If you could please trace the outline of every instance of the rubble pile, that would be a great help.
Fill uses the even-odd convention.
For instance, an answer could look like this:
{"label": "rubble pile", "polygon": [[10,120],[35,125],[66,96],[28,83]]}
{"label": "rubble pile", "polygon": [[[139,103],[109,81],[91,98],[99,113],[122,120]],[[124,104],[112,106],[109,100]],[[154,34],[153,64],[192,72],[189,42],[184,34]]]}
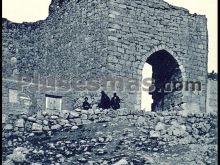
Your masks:
{"label": "rubble pile", "polygon": [[24,114],[17,116],[3,116],[3,164],[14,164],[18,163],[27,164],[111,164],[119,165],[126,164],[161,164],[161,160],[165,164],[175,163],[178,164],[215,164],[217,160],[217,114],[209,113],[192,114],[192,113],[185,114],[180,112],[148,112],[120,109],[116,111],[110,110],[93,109],[86,111],[78,109],[74,111],[65,111],[53,113],[44,112],[33,115]]}

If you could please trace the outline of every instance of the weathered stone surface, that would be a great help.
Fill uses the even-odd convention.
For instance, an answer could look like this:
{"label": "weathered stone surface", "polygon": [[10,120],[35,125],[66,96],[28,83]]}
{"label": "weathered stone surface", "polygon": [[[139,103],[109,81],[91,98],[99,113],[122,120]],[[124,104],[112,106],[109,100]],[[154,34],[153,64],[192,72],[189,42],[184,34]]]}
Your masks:
{"label": "weathered stone surface", "polygon": [[60,118],[57,116],[51,116],[50,118],[54,120]]}
{"label": "weathered stone surface", "polygon": [[143,157],[146,164],[151,164],[155,163],[155,162],[152,157],[148,156],[149,155],[144,155]]}
{"label": "weathered stone surface", "polygon": [[7,115],[3,114],[2,115],[2,124],[5,124],[7,120]]}
{"label": "weathered stone surface", "polygon": [[80,108],[76,108],[75,111],[77,112],[81,112],[82,110]]}
{"label": "weathered stone surface", "polygon": [[81,120],[81,121],[83,125],[86,124],[91,124],[93,122],[89,120]]}
{"label": "weathered stone surface", "polygon": [[72,111],[71,110],[69,117],[70,118],[75,118],[79,117],[79,113]]}
{"label": "weathered stone surface", "polygon": [[15,126],[21,128],[25,127],[24,126],[24,122],[25,123],[24,119],[18,119],[16,122]]}
{"label": "weathered stone surface", "polygon": [[160,137],[160,132],[156,131],[152,131],[154,130],[150,131],[150,137],[152,138],[156,138]]}
{"label": "weathered stone surface", "polygon": [[63,125],[68,124],[69,124],[69,120],[65,119],[59,119],[58,123],[63,126]]}
{"label": "weathered stone surface", "polygon": [[94,112],[96,114],[100,114],[101,112],[101,110],[99,109],[95,109]]}
{"label": "weathered stone surface", "polygon": [[8,156],[8,160],[9,159],[15,162],[16,163],[25,163],[26,161],[26,154],[28,153],[28,149],[21,147],[17,147],[19,148],[15,148],[12,154]]}
{"label": "weathered stone surface", "polygon": [[50,130],[49,126],[43,126],[42,130],[45,131],[50,131]]}
{"label": "weathered stone surface", "polygon": [[46,125],[48,125],[49,121],[48,123],[48,120],[43,120],[43,124]]}
{"label": "weathered stone surface", "polygon": [[13,125],[11,124],[7,124],[4,126],[4,130],[13,130]]}
{"label": "weathered stone surface", "polygon": [[73,126],[71,129],[75,130],[78,129],[78,126]]}
{"label": "weathered stone surface", "polygon": [[73,121],[77,124],[75,125],[81,125],[82,124],[82,120],[79,118],[78,118]]}
{"label": "weathered stone surface", "polygon": [[126,159],[122,159],[117,162],[112,165],[128,165],[129,164],[127,160]]}
{"label": "weathered stone surface", "polygon": [[94,114],[94,110],[93,109],[89,109],[88,112],[88,114],[93,115]]}
{"label": "weathered stone surface", "polygon": [[82,114],[81,117],[82,120],[86,120],[88,118],[86,114]]}
{"label": "weathered stone surface", "polygon": [[14,165],[14,164],[13,160],[7,159],[9,160],[3,161],[3,165]]}
{"label": "weathered stone surface", "polygon": [[104,149],[98,149],[96,152],[97,155],[104,155],[108,152]]}
{"label": "weathered stone surface", "polygon": [[33,122],[37,121],[36,120],[36,118],[31,116],[26,119]]}
{"label": "weathered stone surface", "polygon": [[57,130],[61,129],[61,125],[57,124],[56,125],[52,125],[51,128],[51,130]]}
{"label": "weathered stone surface", "polygon": [[103,143],[105,140],[104,138],[100,137],[98,139],[99,142]]}
{"label": "weathered stone surface", "polygon": [[67,110],[62,110],[60,114],[61,117],[67,119],[69,116],[70,112]]}
{"label": "weathered stone surface", "polygon": [[156,131],[160,131],[165,130],[165,126],[162,122],[158,122],[155,128]]}
{"label": "weathered stone surface", "polygon": [[145,124],[145,118],[141,116],[139,118],[138,116],[137,123],[138,125]]}
{"label": "weathered stone surface", "polygon": [[[153,164],[157,163],[159,159],[163,159],[169,155],[170,155],[170,162],[181,157],[181,163],[186,160],[184,158],[192,157],[197,159],[198,155],[205,155],[200,148],[200,152],[193,156],[190,156],[197,150],[192,151],[186,148],[194,144],[204,149],[201,149],[207,152],[206,146],[215,146],[217,142],[216,136],[217,120],[217,115],[197,114],[188,114],[187,116],[171,112],[161,113],[134,113],[132,118],[126,118],[126,116],[117,115],[113,117],[109,116],[109,120],[104,123],[99,123],[105,114],[106,116],[113,111],[100,111],[98,115],[92,114],[98,118],[98,120],[83,120],[80,118],[82,114],[79,111],[79,117],[71,119],[69,118],[66,119],[61,116],[57,119],[50,119],[53,114],[48,114],[43,117],[40,115],[33,117],[37,120],[31,122],[30,120],[25,121],[25,128],[19,128],[15,126],[17,119],[18,118],[10,116],[8,121],[12,122],[10,130],[3,129],[3,139],[7,142],[2,144],[9,150],[11,146],[27,145],[31,150],[27,157],[31,161],[37,159],[40,154],[43,158],[41,162],[47,161],[52,162],[61,162],[65,164],[67,162],[76,162],[81,163],[87,160],[93,160],[94,156],[107,157],[114,155],[111,159],[95,160],[96,163],[109,164],[114,164],[123,159],[130,163],[143,164]],[[64,154],[58,154],[57,151],[61,151],[69,156],[76,152],[78,156],[65,159]],[[72,124],[66,124],[62,126],[58,124],[50,124],[54,120],[58,123],[62,121],[68,122]],[[196,162],[215,162],[215,160],[201,158]],[[140,117],[147,123],[144,125],[142,124],[136,125]],[[40,143],[41,140],[48,140],[49,138],[53,141],[49,143]],[[33,132],[26,127],[28,125],[35,127],[35,131]],[[124,155],[115,155],[115,153],[120,153],[122,152],[127,153]],[[74,121],[78,119],[79,125],[75,125]],[[176,152],[178,153],[183,151],[182,155],[176,154],[170,154]],[[13,137],[13,140],[7,141],[8,137]],[[132,156],[134,151],[140,155]],[[182,124],[182,122],[187,118],[189,120]],[[45,125],[40,126],[36,121]],[[218,150],[214,149],[211,151],[214,152]],[[30,141],[25,141],[27,137]],[[32,144],[32,138],[38,140],[34,140]],[[12,158],[7,158],[7,160],[12,160]],[[34,150],[36,146],[39,149]],[[45,157],[45,153],[49,154]],[[30,146],[35,146],[34,149]],[[27,154],[20,154],[25,155],[25,159]],[[186,153],[190,155],[183,155]],[[89,124],[85,122],[89,121]],[[150,156],[144,154],[150,154]]]}
{"label": "weathered stone surface", "polygon": [[33,123],[32,127],[32,131],[37,132],[42,132],[43,128],[43,126],[39,124],[35,123]]}

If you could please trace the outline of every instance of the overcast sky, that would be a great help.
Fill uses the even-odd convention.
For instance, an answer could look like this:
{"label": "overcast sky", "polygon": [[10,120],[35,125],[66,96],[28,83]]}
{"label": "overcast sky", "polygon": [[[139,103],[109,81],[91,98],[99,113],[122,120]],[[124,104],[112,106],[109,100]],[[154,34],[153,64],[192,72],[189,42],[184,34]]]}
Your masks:
{"label": "overcast sky", "polygon": [[[213,70],[217,71],[217,0],[164,0],[167,2],[173,5],[182,7],[186,8],[191,12],[189,13],[194,13],[206,15],[208,19],[208,23],[209,43],[209,60],[208,67],[209,73],[212,69]],[[49,5],[51,2],[51,0],[2,0],[3,9],[2,13],[4,18],[6,18],[14,22],[34,22],[38,20],[42,20],[46,18],[48,15],[48,9]]]}

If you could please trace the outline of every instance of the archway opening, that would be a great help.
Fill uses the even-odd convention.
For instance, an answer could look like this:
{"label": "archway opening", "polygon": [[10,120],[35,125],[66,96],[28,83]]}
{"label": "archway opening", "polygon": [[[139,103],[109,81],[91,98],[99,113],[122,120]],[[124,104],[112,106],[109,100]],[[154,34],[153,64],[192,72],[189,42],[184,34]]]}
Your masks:
{"label": "archway opening", "polygon": [[[182,101],[182,93],[181,88],[183,84],[181,84],[182,82],[182,78],[181,71],[177,62],[171,54],[164,50],[160,50],[152,54],[147,58],[146,63],[152,66],[152,72],[150,70],[148,65],[148,77],[150,76],[149,73],[152,73],[151,75],[152,81],[151,79],[151,84],[148,88],[148,94],[144,91],[142,91],[142,106],[145,105],[145,106],[148,110],[151,105],[151,111],[170,111],[178,109],[178,106],[181,105]],[[150,95],[152,99],[152,102],[149,106],[149,101]],[[141,77],[146,77],[146,74]],[[149,78],[148,80],[148,86],[149,84]],[[144,85],[146,85],[146,80]],[[143,95],[149,95],[147,96],[143,97],[145,96]],[[145,67],[142,69],[146,69]],[[145,99],[148,98],[148,100]]]}

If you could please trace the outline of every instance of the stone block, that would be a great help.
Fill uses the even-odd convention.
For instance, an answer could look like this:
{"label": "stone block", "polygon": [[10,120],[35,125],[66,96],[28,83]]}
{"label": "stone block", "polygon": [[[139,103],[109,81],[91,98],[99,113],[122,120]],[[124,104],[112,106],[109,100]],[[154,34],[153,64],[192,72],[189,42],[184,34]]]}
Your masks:
{"label": "stone block", "polygon": [[86,114],[82,114],[80,118],[83,120],[89,119],[88,118],[88,116]]}
{"label": "stone block", "polygon": [[73,120],[75,121],[73,122],[75,122],[77,126],[80,125],[82,125],[82,120],[78,118]]}
{"label": "stone block", "polygon": [[19,128],[23,128],[25,123],[24,119],[19,119],[15,122],[15,126]]}
{"label": "stone block", "polygon": [[56,125],[52,125],[51,128],[51,130],[59,130],[63,127],[61,125],[57,124]]}
{"label": "stone block", "polygon": [[4,126],[4,130],[8,130],[9,131],[13,130],[13,125],[11,124],[7,124]]}
{"label": "stone block", "polygon": [[5,124],[7,121],[7,115],[3,114],[2,115],[2,124]]}
{"label": "stone block", "polygon": [[43,126],[39,124],[35,123],[33,123],[32,127],[32,131],[35,132],[42,132],[43,128]]}
{"label": "stone block", "polygon": [[82,120],[82,124],[84,125],[85,124],[91,124],[93,122],[89,120]]}
{"label": "stone block", "polygon": [[78,118],[80,116],[78,112],[72,111],[71,111],[69,115],[69,118]]}
{"label": "stone block", "polygon": [[159,138],[160,136],[160,132],[151,130],[150,133],[150,137],[153,138]]}
{"label": "stone block", "polygon": [[156,126],[155,125],[155,130],[158,131],[166,130],[165,129],[165,124],[161,123],[163,122],[158,122]]}
{"label": "stone block", "polygon": [[61,117],[65,119],[67,119],[69,116],[70,112],[67,110],[62,110],[59,115]]}

